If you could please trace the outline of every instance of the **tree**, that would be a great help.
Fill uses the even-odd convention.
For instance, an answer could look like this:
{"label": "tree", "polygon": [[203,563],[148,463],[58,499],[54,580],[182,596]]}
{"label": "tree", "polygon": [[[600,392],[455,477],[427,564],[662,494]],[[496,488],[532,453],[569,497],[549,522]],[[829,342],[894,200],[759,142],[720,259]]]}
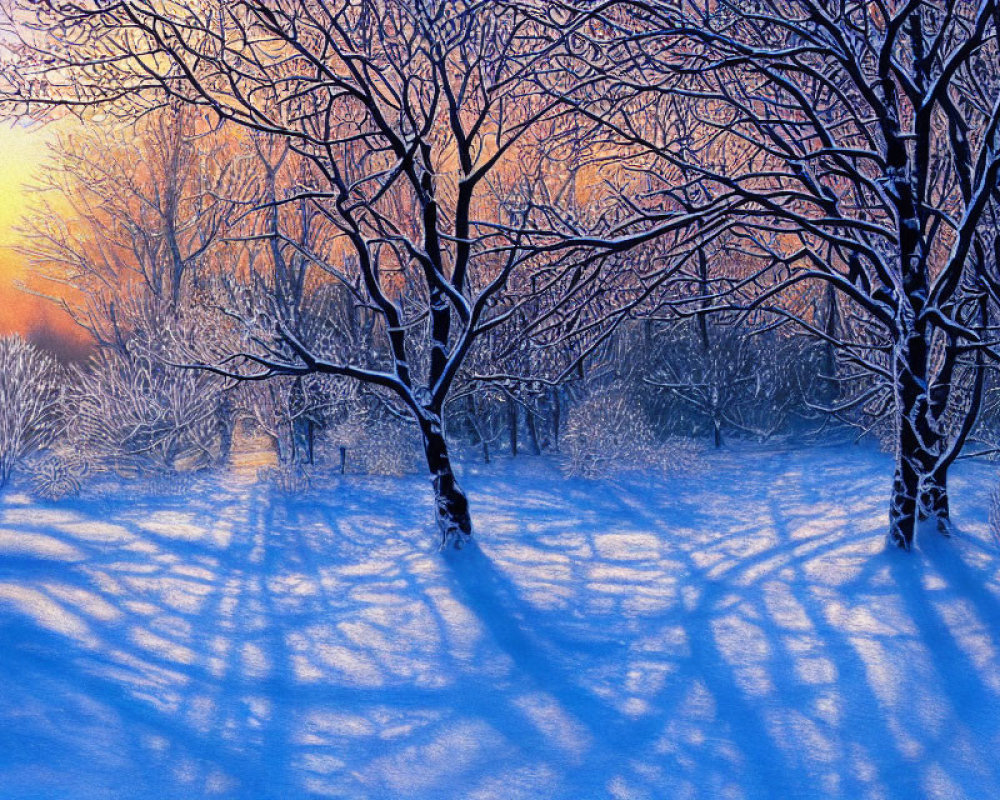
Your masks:
{"label": "tree", "polygon": [[[196,6],[141,0],[111,3],[6,0],[14,65],[4,70],[2,94],[9,112],[62,108],[88,116],[96,106],[123,116],[138,116],[169,103],[192,107],[284,143],[309,169],[293,190],[269,206],[308,202],[324,221],[328,248],[299,248],[311,265],[355,292],[357,304],[374,317],[379,349],[342,358],[322,352],[274,298],[257,296],[253,313],[241,317],[247,348],[193,365],[242,381],[317,373],[355,379],[386,391],[412,416],[420,430],[442,538],[460,545],[472,532],[468,500],[455,477],[444,431],[444,405],[461,365],[480,337],[517,316],[524,302],[499,303],[511,277],[545,258],[548,271],[538,290],[574,299],[604,264],[600,258],[559,256],[584,251],[618,252],[646,239],[618,236],[613,219],[600,238],[566,223],[555,210],[532,202],[545,149],[539,144],[566,111],[563,102],[538,90],[536,75],[551,68],[556,46],[535,34],[536,21],[514,4],[468,0],[345,0],[333,4],[315,0],[203,1]],[[271,228],[273,267],[296,245]]]}
{"label": "tree", "polygon": [[[752,280],[718,282],[714,308],[757,308],[791,319],[836,347],[845,366],[878,380],[852,402],[889,388],[897,433],[896,461],[889,516],[889,541],[910,548],[919,512],[934,517],[943,532],[948,524],[947,472],[972,429],[981,399],[984,359],[996,357],[991,319],[999,288],[997,204],[1000,169],[1000,80],[996,71],[1000,6],[993,0],[945,4],[922,0],[871,3],[864,0],[691,0],[623,3],[559,4],[543,12],[553,25],[584,16],[568,70],[604,86],[596,102],[591,94],[578,100],[579,109],[613,135],[644,176],[665,175],[658,188],[633,198],[661,224],[664,206],[700,220],[703,242],[723,228],[764,265]],[[832,286],[861,317],[869,332],[860,342],[789,309],[786,299],[801,287],[817,283]],[[655,121],[685,114],[695,119],[684,135]],[[952,393],[962,371],[972,374],[973,390]]]}
{"label": "tree", "polygon": [[113,347],[124,353],[130,333],[152,304],[165,313],[170,307],[177,308],[209,277],[211,256],[220,248],[239,188],[247,180],[237,143],[213,130],[191,110],[176,106],[147,115],[132,126],[92,127],[61,135],[54,145],[25,221],[20,251],[28,260],[41,292],[57,302],[101,347]]}
{"label": "tree", "polygon": [[705,425],[711,432],[715,448],[721,447],[723,429],[766,439],[787,426],[792,415],[809,412],[819,367],[816,343],[798,331],[783,329],[775,330],[773,325],[742,323],[735,321],[709,323],[699,314],[692,329],[691,319],[660,329],[650,353],[645,382],[684,407],[685,416]]}

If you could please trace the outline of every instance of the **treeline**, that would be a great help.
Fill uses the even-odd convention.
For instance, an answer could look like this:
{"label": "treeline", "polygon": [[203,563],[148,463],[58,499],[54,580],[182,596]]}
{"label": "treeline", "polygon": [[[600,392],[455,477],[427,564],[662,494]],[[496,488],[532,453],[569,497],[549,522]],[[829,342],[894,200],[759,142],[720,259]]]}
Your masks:
{"label": "treeline", "polygon": [[[419,471],[420,433],[412,421],[394,411],[389,400],[348,380],[311,375],[238,383],[206,371],[173,366],[167,349],[149,350],[141,338],[126,338],[124,350],[102,346],[85,362],[66,365],[17,335],[0,339],[0,401],[0,485],[5,485],[17,468],[31,490],[47,500],[78,494],[88,479],[116,476],[127,479],[159,478],[205,470],[230,470],[246,455],[257,477],[293,492],[333,474],[400,475]],[[682,322],[667,325],[639,319],[625,326],[557,385],[541,380],[471,382],[455,393],[444,410],[448,438],[469,460],[544,454],[557,456],[565,474],[599,479],[637,468],[668,472],[687,466],[699,451],[723,445],[724,437],[762,442],[776,435],[817,431],[827,416],[821,405],[826,391],[816,377],[823,352],[816,342],[802,335]],[[706,349],[701,336],[705,329],[714,338]]]}

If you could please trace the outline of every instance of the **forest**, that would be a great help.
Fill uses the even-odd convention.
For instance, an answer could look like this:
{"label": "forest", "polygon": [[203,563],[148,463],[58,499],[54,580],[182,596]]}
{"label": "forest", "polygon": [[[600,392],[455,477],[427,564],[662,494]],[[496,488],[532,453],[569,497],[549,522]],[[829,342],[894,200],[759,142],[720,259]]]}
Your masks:
{"label": "forest", "polygon": [[[24,201],[14,254],[29,276],[19,288],[57,307],[85,343],[83,357],[67,357],[17,331],[0,338],[0,633],[11,655],[2,672],[24,674],[0,709],[5,728],[22,708],[30,736],[0,733],[0,797],[995,797],[1000,776],[986,752],[1000,741],[996,612],[1000,612],[1000,261],[1000,1],[968,0],[0,0],[0,116],[51,142]],[[70,740],[53,731],[58,717],[83,732]]]}

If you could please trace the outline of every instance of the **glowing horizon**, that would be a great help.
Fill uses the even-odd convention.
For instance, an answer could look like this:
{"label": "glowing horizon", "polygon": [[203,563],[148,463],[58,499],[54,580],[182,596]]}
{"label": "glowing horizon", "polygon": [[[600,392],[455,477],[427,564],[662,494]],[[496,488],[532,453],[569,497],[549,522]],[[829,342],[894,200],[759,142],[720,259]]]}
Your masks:
{"label": "glowing horizon", "polygon": [[27,205],[30,184],[36,179],[48,153],[48,145],[54,135],[51,127],[29,126],[16,122],[0,124],[0,299],[0,335],[19,333],[25,335],[41,333],[73,343],[82,343],[87,337],[56,305],[42,298],[22,291],[16,285],[21,282],[28,282],[30,277],[22,256],[15,250],[19,237],[17,229],[21,222]]}

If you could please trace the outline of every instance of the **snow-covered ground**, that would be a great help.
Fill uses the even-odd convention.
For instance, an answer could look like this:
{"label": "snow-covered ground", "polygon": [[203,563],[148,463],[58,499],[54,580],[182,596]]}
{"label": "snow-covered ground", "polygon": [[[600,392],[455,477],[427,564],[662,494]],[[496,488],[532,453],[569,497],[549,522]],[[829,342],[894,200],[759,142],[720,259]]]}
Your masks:
{"label": "snow-covered ground", "polygon": [[437,553],[425,480],[348,478],[297,500],[239,484],[172,498],[119,497],[40,504],[15,491],[3,496],[0,550],[0,798],[17,798],[532,798],[987,798],[1000,796],[1000,550],[986,529],[986,507],[996,468],[979,463],[959,466],[953,482],[959,535],[947,541],[928,535],[912,555],[884,550],[889,459],[868,448],[844,446],[794,449],[740,447],[707,456],[697,473],[666,478],[635,474],[612,483],[563,480],[553,464],[533,457],[465,469],[464,482],[473,499],[479,546],[454,554]]}

